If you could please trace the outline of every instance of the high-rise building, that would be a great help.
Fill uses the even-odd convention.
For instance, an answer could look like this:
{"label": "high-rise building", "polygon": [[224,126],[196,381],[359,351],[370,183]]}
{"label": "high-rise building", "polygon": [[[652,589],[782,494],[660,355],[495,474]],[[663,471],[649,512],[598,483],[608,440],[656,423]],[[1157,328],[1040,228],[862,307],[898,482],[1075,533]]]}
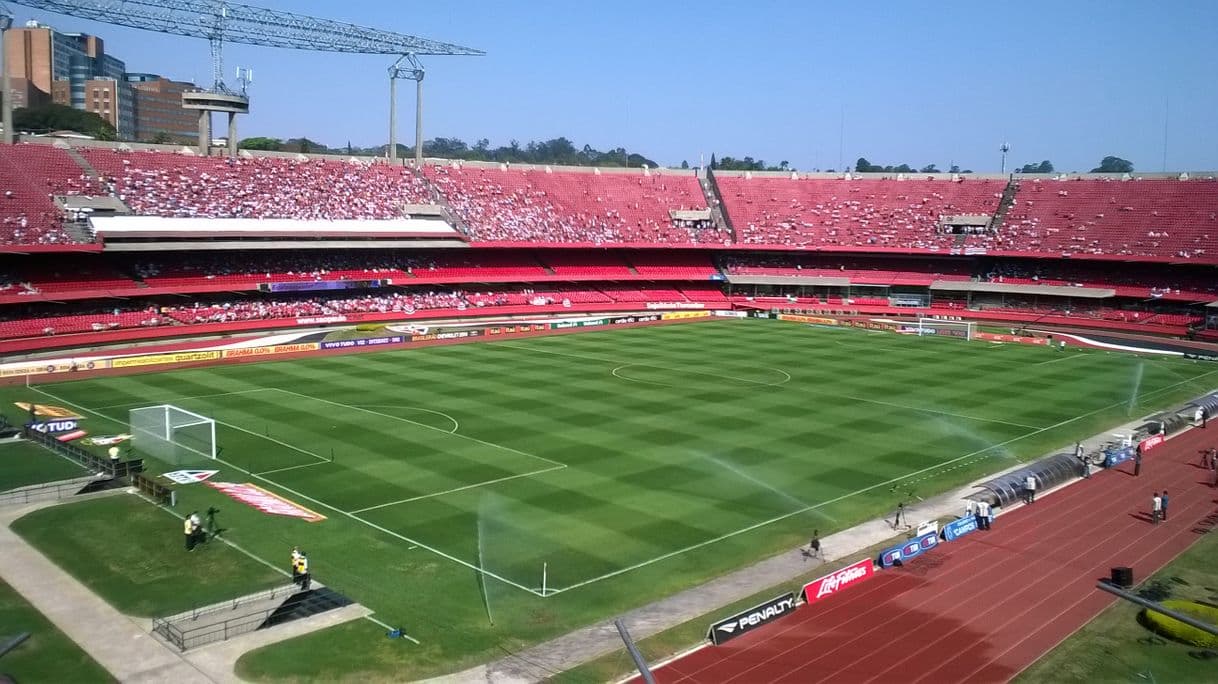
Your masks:
{"label": "high-rise building", "polygon": [[120,138],[131,139],[135,132],[134,98],[131,87],[124,78],[126,69],[123,61],[105,53],[104,43],[99,37],[77,33],[62,33],[31,20],[21,28],[10,29],[6,34],[5,65],[11,77],[13,107],[40,106],[53,102],[96,113],[114,126]]}
{"label": "high-rise building", "polygon": [[148,142],[167,137],[175,142],[186,142],[195,139],[198,134],[198,113],[184,109],[182,94],[199,89],[194,83],[171,80],[157,74],[129,73],[124,76],[133,90],[135,110],[134,140]]}

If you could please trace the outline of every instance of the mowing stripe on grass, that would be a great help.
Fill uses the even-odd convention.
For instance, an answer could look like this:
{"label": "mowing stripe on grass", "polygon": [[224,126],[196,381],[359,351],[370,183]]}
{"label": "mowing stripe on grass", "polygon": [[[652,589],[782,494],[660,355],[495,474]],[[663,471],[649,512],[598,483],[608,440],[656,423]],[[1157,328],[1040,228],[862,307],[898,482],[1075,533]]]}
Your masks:
{"label": "mowing stripe on grass", "polygon": [[981,417],[972,416],[935,409],[919,407],[848,395],[830,395],[836,398],[846,399],[863,403],[867,403],[903,409],[917,412],[930,413],[976,421],[993,423],[1029,429],[1039,429],[1039,426]]}
{"label": "mowing stripe on grass", "polygon": [[[140,401],[96,407],[97,409],[102,410],[117,408],[140,406],[144,406],[168,403],[174,401],[185,401],[198,399],[211,398],[246,394],[266,391],[273,388],[262,387],[250,389],[191,396],[176,396],[166,400],[152,400],[146,399]],[[29,387],[33,390],[33,385]]]}
{"label": "mowing stripe on grass", "polygon": [[[664,554],[655,558],[559,589],[550,588],[546,595],[552,596],[620,575],[769,525],[888,485],[893,485],[909,478],[928,473],[1003,446],[1064,426],[1081,419],[1126,404],[1121,401],[1025,434],[946,461],[839,496],[832,499],[781,515],[717,537]],[[1158,393],[1218,373],[1218,369],[1198,376],[1192,379],[1161,388],[1144,396]]]}
{"label": "mowing stripe on grass", "polygon": [[554,466],[566,467],[566,464],[495,443],[485,441],[474,437],[446,430],[408,419],[325,399],[310,396],[276,387],[268,387],[267,389],[281,392],[308,400],[316,401],[410,424],[454,437],[474,442],[484,446],[510,452],[519,455],[549,463]]}
{"label": "mowing stripe on grass", "polygon": [[[768,367],[757,367],[763,370],[773,371],[783,375],[784,379],[777,382],[766,382],[697,370],[672,368],[644,362],[636,362],[622,365],[614,369],[612,374],[620,379],[639,382],[645,382],[630,378],[622,377],[615,372],[621,369],[633,366],[658,369],[678,373],[689,373],[729,380],[766,387],[774,387],[784,385],[792,380],[790,373],[781,369]],[[507,343],[500,343],[491,346],[504,347],[560,356],[617,364],[622,361],[571,353],[554,351]]]}
{"label": "mowing stripe on grass", "polygon": [[[309,501],[383,533],[419,547],[476,572],[486,575],[506,584],[538,596],[543,596],[533,589],[476,566],[431,546],[383,527],[349,512],[297,491],[268,478],[259,475],[216,456],[215,460],[245,473],[251,477],[260,480],[302,499]],[[116,422],[123,422],[111,416],[70,401],[32,385],[27,388],[66,405],[75,407],[94,415]],[[305,453],[309,453],[296,447],[248,430],[217,422],[252,435],[273,441]]]}

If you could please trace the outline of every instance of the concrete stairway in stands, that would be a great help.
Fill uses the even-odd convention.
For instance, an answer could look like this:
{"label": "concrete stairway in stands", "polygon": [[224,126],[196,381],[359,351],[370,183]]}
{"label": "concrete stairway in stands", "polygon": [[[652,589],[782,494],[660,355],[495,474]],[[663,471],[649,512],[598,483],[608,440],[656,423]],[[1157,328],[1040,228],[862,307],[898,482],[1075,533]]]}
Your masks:
{"label": "concrete stairway in stands", "polygon": [[440,189],[428,179],[421,169],[416,168],[411,171],[425,183],[429,191],[434,202],[442,208],[446,219],[461,232],[466,235],[470,235],[470,229],[457,212],[453,210],[446,197]]}
{"label": "concrete stairway in stands", "polygon": [[988,227],[990,232],[995,232],[1000,228],[1007,213],[1013,205],[1015,197],[1019,188],[1019,182],[1013,179],[1007,185],[1001,197],[998,208],[991,220]]}
{"label": "concrete stairway in stands", "polygon": [[707,205],[710,209],[712,218],[718,230],[728,233],[734,243],[736,238],[735,232],[724,210],[721,196],[712,172],[708,169],[699,173],[699,183],[703,191]]}

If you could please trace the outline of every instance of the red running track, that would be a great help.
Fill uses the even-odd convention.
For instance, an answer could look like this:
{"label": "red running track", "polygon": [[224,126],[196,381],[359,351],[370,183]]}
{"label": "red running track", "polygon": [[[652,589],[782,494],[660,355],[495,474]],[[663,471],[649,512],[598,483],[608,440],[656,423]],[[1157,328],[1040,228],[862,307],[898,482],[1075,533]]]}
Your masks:
{"label": "red running track", "polygon": [[[658,682],[692,684],[732,682],[1004,682],[1011,679],[1117,599],[1093,586],[1116,566],[1132,566],[1137,581],[1171,561],[1218,522],[1218,490],[1209,488],[1209,471],[1199,466],[1199,450],[1218,444],[1218,425],[1181,434],[1145,457],[1141,477],[1132,477],[1132,463],[1038,498],[1036,502],[997,518],[991,531],[980,531],[941,546],[901,568],[881,570],[873,579],[796,611],[793,615],[720,646],[704,648],[656,670]],[[1169,520],[1153,526],[1147,515],[1153,490],[1170,490]]]}

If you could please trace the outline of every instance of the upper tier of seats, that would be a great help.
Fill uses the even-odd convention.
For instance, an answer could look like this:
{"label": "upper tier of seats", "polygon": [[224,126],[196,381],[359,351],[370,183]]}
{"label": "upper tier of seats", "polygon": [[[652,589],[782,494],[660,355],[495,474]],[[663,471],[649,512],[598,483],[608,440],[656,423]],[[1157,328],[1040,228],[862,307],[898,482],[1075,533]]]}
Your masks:
{"label": "upper tier of seats", "polygon": [[1213,261],[1218,257],[1218,180],[1068,180],[1060,181],[1035,179],[1020,181],[1013,205],[1005,216],[1002,232],[1007,243],[1031,251],[1059,254],[1114,255],[1197,258]]}
{"label": "upper tier of seats", "polygon": [[730,238],[715,230],[673,221],[670,210],[706,210],[705,196],[692,172],[612,173],[510,169],[464,166],[427,166],[424,175],[439,189],[458,216],[468,225],[472,239],[487,242],[618,244],[631,243],[660,245],[727,242]]}
{"label": "upper tier of seats", "polygon": [[971,245],[975,238],[964,244],[954,235],[942,233],[939,218],[950,215],[996,214],[1006,182],[1002,180],[795,179],[784,177],[723,176],[716,177],[726,209],[735,229],[738,243],[790,247],[849,246],[867,248],[939,249]]}
{"label": "upper tier of seats", "polygon": [[33,245],[55,245],[75,242],[63,228],[63,215],[51,198],[58,194],[86,194],[99,190],[73,159],[62,149],[41,145],[0,145],[0,244]]}
{"label": "upper tier of seats", "polygon": [[[969,250],[1054,256],[1145,257],[1218,263],[1218,180],[1016,179],[1003,204],[1007,180],[967,176],[894,178],[719,174],[714,178],[733,231],[719,231],[712,221],[673,219],[673,210],[707,210],[706,197],[691,171],[522,168],[450,163],[429,164],[420,171],[397,165],[336,159],[272,157],[201,157],[173,152],[129,151],[96,147],[79,148],[80,165],[66,149],[40,144],[21,144],[0,149],[0,245],[59,245],[73,242],[51,195],[87,195],[111,192],[138,214],[168,217],[264,218],[362,220],[401,218],[404,205],[446,201],[474,242],[527,246],[565,245],[722,246],[924,251]],[[959,215],[1000,216],[995,229],[980,225],[964,234],[943,227],[943,217]],[[104,183],[87,175],[85,165],[94,167]]]}
{"label": "upper tier of seats", "polygon": [[105,178],[109,188],[137,214],[169,217],[241,218],[278,218],[313,220],[391,219],[403,217],[402,205],[432,203],[431,195],[424,181],[407,168],[385,164],[329,160],[302,160],[274,157],[257,157],[232,159],[151,152],[129,152],[90,148],[81,153]]}

